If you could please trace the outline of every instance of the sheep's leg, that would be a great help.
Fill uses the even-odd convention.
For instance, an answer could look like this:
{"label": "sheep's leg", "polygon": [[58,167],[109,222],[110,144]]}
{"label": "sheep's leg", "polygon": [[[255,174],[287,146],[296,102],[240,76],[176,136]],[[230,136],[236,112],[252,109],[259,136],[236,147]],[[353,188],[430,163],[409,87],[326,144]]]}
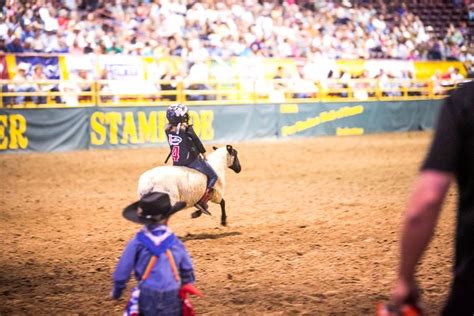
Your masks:
{"label": "sheep's leg", "polygon": [[227,224],[226,218],[227,218],[225,210],[225,201],[223,198],[220,202],[221,210],[221,224],[222,226],[226,226]]}

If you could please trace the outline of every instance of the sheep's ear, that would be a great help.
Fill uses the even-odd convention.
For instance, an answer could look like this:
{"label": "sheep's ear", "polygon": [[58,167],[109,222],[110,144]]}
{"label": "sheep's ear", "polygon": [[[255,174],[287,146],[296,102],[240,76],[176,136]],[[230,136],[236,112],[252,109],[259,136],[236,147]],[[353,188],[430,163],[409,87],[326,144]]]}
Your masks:
{"label": "sheep's ear", "polygon": [[219,148],[215,146],[211,147],[214,149],[212,150],[217,150]]}
{"label": "sheep's ear", "polygon": [[227,145],[226,147],[229,154],[232,154],[232,149],[233,149],[231,145]]}

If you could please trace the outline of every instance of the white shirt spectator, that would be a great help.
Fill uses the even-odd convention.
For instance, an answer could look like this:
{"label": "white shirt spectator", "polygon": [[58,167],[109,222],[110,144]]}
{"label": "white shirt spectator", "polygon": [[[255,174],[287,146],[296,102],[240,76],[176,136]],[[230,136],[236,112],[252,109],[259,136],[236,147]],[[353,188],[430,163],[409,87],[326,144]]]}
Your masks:
{"label": "white shirt spectator", "polygon": [[459,81],[464,79],[464,77],[459,71],[459,69],[455,69],[451,75],[451,79],[455,81]]}
{"label": "white shirt spectator", "polygon": [[0,13],[0,38],[8,39],[8,33],[9,27],[5,19],[5,18],[1,12]]}
{"label": "white shirt spectator", "polygon": [[282,40],[278,45],[278,55],[284,57],[289,57],[293,56],[292,48],[290,44],[289,44],[287,40]]}
{"label": "white shirt spectator", "polygon": [[197,62],[190,68],[188,77],[185,80],[185,85],[188,85],[194,83],[204,83],[208,81],[209,79],[209,67],[202,61],[198,61],[200,62]]}
{"label": "white shirt spectator", "polygon": [[47,36],[47,44],[45,48],[45,51],[48,52],[56,52],[60,49],[59,40],[56,34],[51,34]]}

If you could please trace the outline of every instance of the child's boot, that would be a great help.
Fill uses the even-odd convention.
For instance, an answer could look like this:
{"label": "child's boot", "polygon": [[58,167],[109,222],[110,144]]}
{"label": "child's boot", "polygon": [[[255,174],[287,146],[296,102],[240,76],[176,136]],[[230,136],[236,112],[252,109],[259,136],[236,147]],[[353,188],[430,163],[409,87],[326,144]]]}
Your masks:
{"label": "child's boot", "polygon": [[211,195],[211,191],[212,189],[207,188],[204,194],[201,198],[195,205],[197,208],[205,214],[209,215],[213,215],[208,211],[208,203],[207,203],[210,199]]}

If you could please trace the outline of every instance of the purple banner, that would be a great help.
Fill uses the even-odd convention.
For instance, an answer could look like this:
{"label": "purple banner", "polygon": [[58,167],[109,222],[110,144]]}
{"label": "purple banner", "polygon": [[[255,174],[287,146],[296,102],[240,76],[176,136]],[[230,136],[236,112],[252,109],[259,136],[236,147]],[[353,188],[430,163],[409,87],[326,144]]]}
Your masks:
{"label": "purple banner", "polygon": [[28,71],[27,75],[31,75],[33,71],[34,66],[39,65],[43,66],[43,72],[48,79],[60,79],[59,59],[57,56],[53,57],[33,56],[16,56],[16,63],[17,67],[22,63],[28,65]]}

